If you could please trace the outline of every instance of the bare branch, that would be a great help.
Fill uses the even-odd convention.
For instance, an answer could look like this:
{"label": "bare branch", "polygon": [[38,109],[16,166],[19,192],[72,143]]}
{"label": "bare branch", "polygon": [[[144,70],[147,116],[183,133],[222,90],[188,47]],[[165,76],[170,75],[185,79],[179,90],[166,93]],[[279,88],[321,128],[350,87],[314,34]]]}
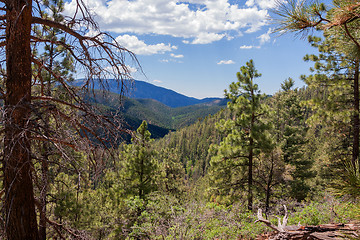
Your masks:
{"label": "bare branch", "polygon": [[268,220],[263,218],[262,213],[262,209],[259,208],[258,210],[257,217],[258,219],[254,222],[261,222],[265,223],[268,227],[278,232],[282,232],[281,229],[280,229],[274,225]]}
{"label": "bare branch", "polygon": [[285,205],[283,205],[284,207],[285,214],[283,219],[281,223],[281,221],[279,217],[278,220],[278,226],[273,225],[269,220],[263,218],[262,213],[262,209],[258,209],[257,218],[259,219],[254,222],[262,222],[266,224],[269,227],[274,230],[278,232],[283,233],[287,232],[286,227],[288,218],[288,214],[287,209]]}
{"label": "bare branch", "polygon": [[53,138],[42,136],[32,136],[31,138],[38,141],[45,141],[47,142],[58,143],[62,145],[70,147],[75,150],[79,151],[81,149],[79,149],[73,144],[63,140]]}

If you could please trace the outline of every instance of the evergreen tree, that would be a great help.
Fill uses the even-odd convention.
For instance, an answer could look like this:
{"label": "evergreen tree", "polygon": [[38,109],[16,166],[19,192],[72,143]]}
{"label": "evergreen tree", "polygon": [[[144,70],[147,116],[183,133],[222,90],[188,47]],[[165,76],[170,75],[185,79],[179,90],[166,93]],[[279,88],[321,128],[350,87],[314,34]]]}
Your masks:
{"label": "evergreen tree", "polygon": [[315,92],[314,96],[305,103],[315,112],[309,120],[312,125],[321,126],[321,134],[327,134],[325,141],[329,147],[327,151],[327,158],[331,159],[328,170],[324,176],[339,186],[339,178],[348,172],[350,165],[356,172],[357,160],[357,155],[358,123],[358,114],[356,110],[359,102],[357,90],[359,90],[358,83],[357,60],[352,58],[349,54],[344,54],[339,50],[334,41],[341,41],[341,39],[325,35],[325,39],[314,37],[309,37],[309,41],[311,45],[319,50],[320,54],[305,55],[305,61],[314,61],[314,67],[310,70],[314,73],[303,78],[311,90]]}
{"label": "evergreen tree", "polygon": [[[35,177],[33,165],[35,161],[32,152],[33,143],[37,141],[47,141],[59,148],[66,146],[75,148],[78,141],[74,141],[73,135],[69,134],[60,138],[56,135],[50,138],[42,134],[41,117],[38,115],[44,111],[51,112],[57,123],[69,122],[68,126],[77,130],[77,136],[84,136],[83,132],[96,134],[94,124],[88,124],[90,119],[97,123],[96,128],[104,123],[103,119],[89,107],[77,93],[78,89],[70,85],[69,81],[49,68],[48,63],[42,62],[35,54],[33,49],[41,44],[53,43],[68,50],[82,69],[86,74],[85,86],[111,75],[116,79],[121,87],[126,79],[131,79],[129,70],[124,62],[126,52],[134,60],[134,55],[122,48],[110,34],[101,33],[95,36],[87,36],[89,29],[98,30],[97,26],[82,1],[76,2],[76,10],[72,17],[64,18],[59,22],[47,18],[42,15],[43,11],[49,11],[48,1],[18,0],[7,0],[1,2],[2,19],[0,19],[2,26],[0,35],[4,40],[1,46],[5,54],[1,54],[1,60],[4,64],[1,70],[5,79],[1,87],[4,91],[4,111],[3,138],[4,148],[2,160],[3,184],[5,195],[3,203],[5,224],[4,228],[8,239],[39,239],[37,216],[35,205],[34,185]],[[45,82],[33,81],[34,71],[32,63],[50,73],[67,92],[72,101],[45,96],[34,95],[35,89],[43,87]],[[64,41],[57,41],[39,36],[34,30],[33,25],[45,26],[61,30]],[[59,105],[74,109],[71,111],[62,111]],[[78,121],[80,111],[86,113],[82,121]],[[43,105],[47,105],[47,109],[41,109]],[[53,130],[59,130],[58,124]],[[109,131],[109,133],[117,133],[118,131]],[[62,149],[58,149],[63,153]]]}
{"label": "evergreen tree", "polygon": [[158,173],[158,164],[156,160],[157,152],[151,148],[150,144],[152,141],[150,138],[151,134],[147,129],[147,122],[143,121],[139,128],[137,130],[131,141],[132,143],[128,145],[124,146],[124,150],[120,154],[120,159],[122,159],[124,167],[122,171],[124,179],[124,186],[126,194],[130,196],[138,196],[142,200],[146,200],[148,194],[156,190],[157,188],[156,182],[156,178]]}
{"label": "evergreen tree", "polygon": [[[61,93],[59,90],[55,94],[53,90],[56,86],[57,79],[52,75],[55,74],[71,80],[72,78],[71,72],[74,72],[74,67],[71,55],[68,50],[55,44],[55,42],[64,41],[64,38],[61,31],[53,27],[43,26],[33,26],[33,31],[37,38],[43,38],[49,41],[44,44],[44,46],[34,46],[33,50],[33,54],[38,56],[41,61],[48,66],[47,71],[35,64],[33,64],[33,77],[34,81],[39,82],[39,88],[33,94],[41,97],[45,96],[49,98],[54,97],[58,98]],[[47,214],[47,197],[48,193],[50,176],[49,175],[49,168],[50,156],[55,153],[53,147],[48,141],[43,141],[39,147],[41,156],[37,157],[41,160],[41,180],[38,187],[40,194],[39,201],[40,199],[39,235],[42,240],[46,240],[46,234],[47,222],[46,218]],[[65,19],[61,12],[64,10],[64,2],[61,0],[50,0],[43,3],[49,10],[48,12],[42,11],[39,13],[45,18],[55,22],[60,23]],[[51,122],[55,120],[53,119],[46,109],[48,108],[48,103],[44,103],[42,107],[43,111],[41,115],[42,128],[42,134],[48,138],[52,138],[50,131],[49,132]],[[35,151],[33,155],[38,155]]]}
{"label": "evergreen tree", "polygon": [[[325,74],[316,74],[308,79],[309,82],[323,83],[326,87],[327,83],[333,84],[333,80],[337,80],[336,89],[338,91],[346,90],[342,92],[347,96],[350,87],[351,101],[351,109],[350,111],[352,139],[351,148],[351,164],[356,173],[359,165],[360,124],[359,109],[360,111],[359,95],[360,48],[359,33],[360,20],[359,13],[359,1],[347,0],[333,0],[333,7],[327,8],[324,3],[302,1],[290,0],[285,2],[277,2],[279,3],[275,11],[279,17],[277,31],[305,33],[310,29],[322,30],[325,38],[324,44],[319,45],[320,55],[312,59],[316,62],[315,69],[320,70],[325,70]],[[324,59],[326,63],[319,63]],[[326,74],[331,72],[331,76]],[[349,167],[349,164],[344,165]],[[344,119],[347,120],[348,116]]]}
{"label": "evergreen tree", "polygon": [[245,66],[242,66],[237,74],[238,81],[230,84],[229,91],[225,90],[225,96],[229,99],[228,108],[232,114],[232,119],[226,120],[222,119],[217,125],[218,129],[223,132],[226,136],[219,145],[213,145],[213,150],[216,154],[211,160],[213,178],[219,190],[225,190],[224,194],[239,194],[247,185],[247,193],[248,209],[252,211],[253,201],[253,173],[254,159],[263,151],[269,151],[272,147],[272,143],[267,131],[271,126],[264,121],[264,115],[268,112],[262,102],[265,98],[265,95],[261,94],[258,89],[258,85],[254,83],[255,78],[262,76],[257,71],[251,59]]}
{"label": "evergreen tree", "polygon": [[290,169],[289,173],[292,179],[289,181],[290,189],[290,196],[295,198],[299,201],[303,200],[309,192],[310,188],[307,182],[313,177],[313,173],[311,169],[313,161],[305,152],[305,150],[307,143],[307,134],[308,128],[306,122],[306,109],[302,104],[301,96],[298,89],[292,89],[294,82],[290,77],[281,84],[282,90],[274,95],[270,103],[272,108],[276,109],[271,121],[275,122],[275,127],[274,129],[277,141],[277,145],[282,149],[282,156],[284,163],[288,165]]}
{"label": "evergreen tree", "polygon": [[174,196],[179,199],[185,191],[185,171],[181,163],[176,149],[165,148],[161,151],[159,155],[159,160],[161,169],[161,179],[160,185],[163,191]]}

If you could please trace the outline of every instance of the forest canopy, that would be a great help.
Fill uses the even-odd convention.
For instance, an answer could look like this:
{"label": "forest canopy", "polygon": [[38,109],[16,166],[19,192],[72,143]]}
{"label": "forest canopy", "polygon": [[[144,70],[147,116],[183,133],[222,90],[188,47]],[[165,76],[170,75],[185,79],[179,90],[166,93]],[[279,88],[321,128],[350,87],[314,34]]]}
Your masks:
{"label": "forest canopy", "polygon": [[[252,59],[242,64],[224,95],[228,105],[218,112],[156,140],[152,138],[147,120],[142,119],[139,127],[132,131],[126,128],[120,110],[110,111],[104,106],[87,100],[96,96],[95,85],[107,90],[109,78],[117,82],[122,94],[131,84],[130,63],[141,69],[134,54],[118,44],[110,34],[101,32],[82,0],[77,1],[76,10],[73,16],[63,16],[64,0],[0,0],[1,61],[0,93],[2,99],[1,112],[1,192],[0,239],[235,239],[253,239],[268,230],[260,223],[255,223],[257,209],[263,209],[266,217],[283,215],[283,204],[289,211],[288,224],[316,225],[333,222],[342,223],[360,220],[360,175],[359,144],[360,137],[359,96],[359,65],[360,53],[359,30],[360,2],[351,0],[334,0],[331,7],[316,1],[279,1],[275,11],[277,28],[280,33],[295,32],[308,36],[308,42],[318,53],[304,56],[305,61],[313,62],[311,74],[300,77],[307,85],[297,89],[292,78],[284,79],[280,90],[270,97],[262,93],[258,83],[261,75]],[[72,83],[78,71],[85,76],[82,87]],[[311,29],[318,31],[315,37],[311,35]],[[95,36],[88,32],[99,32]]]}

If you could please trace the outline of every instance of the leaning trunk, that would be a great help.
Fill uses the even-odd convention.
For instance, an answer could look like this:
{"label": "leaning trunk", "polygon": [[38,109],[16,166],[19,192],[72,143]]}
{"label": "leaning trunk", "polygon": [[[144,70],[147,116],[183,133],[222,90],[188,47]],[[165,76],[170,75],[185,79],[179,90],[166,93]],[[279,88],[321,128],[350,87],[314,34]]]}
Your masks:
{"label": "leaning trunk", "polygon": [[30,130],[31,125],[30,116],[31,90],[31,60],[30,37],[32,14],[32,1],[20,0],[6,0],[7,13],[6,16],[6,65],[7,75],[6,80],[5,117],[4,156],[3,156],[5,200],[5,230],[8,239],[15,240],[28,240],[39,239],[36,218],[32,176],[32,170],[30,146]]}

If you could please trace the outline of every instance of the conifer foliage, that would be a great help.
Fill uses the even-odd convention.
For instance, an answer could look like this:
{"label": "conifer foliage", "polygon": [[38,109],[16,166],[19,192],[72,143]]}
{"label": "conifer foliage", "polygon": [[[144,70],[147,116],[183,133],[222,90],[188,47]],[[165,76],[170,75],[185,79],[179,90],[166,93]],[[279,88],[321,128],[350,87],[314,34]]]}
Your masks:
{"label": "conifer foliage", "polygon": [[213,178],[219,191],[226,195],[233,195],[238,197],[246,186],[247,188],[248,209],[252,211],[253,203],[253,192],[254,188],[253,175],[254,159],[262,152],[270,151],[272,147],[272,142],[267,130],[271,127],[264,119],[267,111],[262,102],[265,98],[265,95],[261,94],[257,84],[254,83],[255,79],[261,76],[255,68],[253,60],[251,60],[241,67],[240,72],[237,73],[238,81],[230,84],[229,90],[225,90],[225,96],[229,99],[228,108],[232,115],[232,119],[226,120],[222,120],[217,124],[218,129],[226,135],[219,145],[213,145],[213,150],[216,154],[211,160]]}
{"label": "conifer foliage", "polygon": [[155,181],[157,174],[158,165],[155,157],[159,154],[151,148],[150,144],[152,140],[150,138],[151,134],[147,129],[147,122],[144,120],[138,129],[132,139],[131,144],[124,146],[124,150],[120,154],[120,159],[123,159],[124,163],[124,166],[122,174],[124,178],[125,182],[125,189],[126,193],[132,196],[138,196],[140,199],[145,200],[148,194],[156,190],[157,186]]}

